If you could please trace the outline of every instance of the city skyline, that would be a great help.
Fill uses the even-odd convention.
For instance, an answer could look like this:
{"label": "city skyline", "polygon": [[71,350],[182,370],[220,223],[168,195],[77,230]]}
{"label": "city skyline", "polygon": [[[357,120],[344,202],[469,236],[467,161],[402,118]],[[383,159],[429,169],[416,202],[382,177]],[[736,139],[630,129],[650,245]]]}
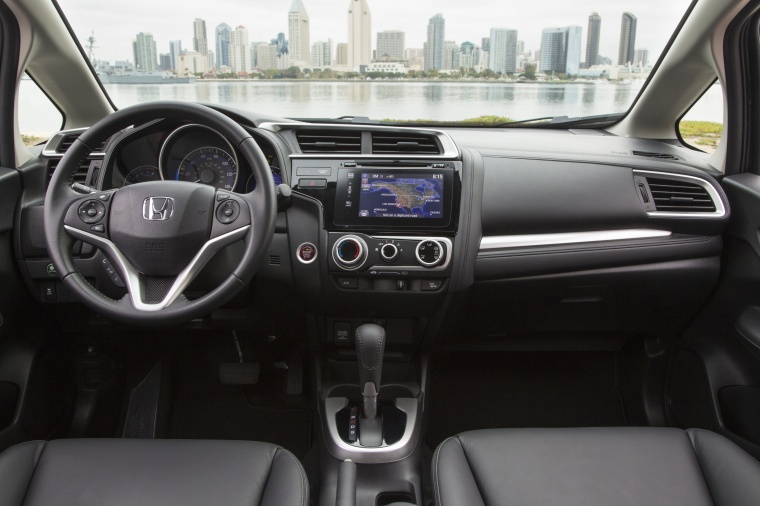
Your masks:
{"label": "city skyline", "polygon": [[[582,61],[585,55],[588,15],[597,11],[605,22],[601,31],[599,54],[617,60],[619,37],[619,21],[623,12],[633,9],[638,19],[638,29],[635,49],[648,49],[651,56],[657,57],[689,3],[685,0],[664,5],[633,4],[629,1],[610,0],[590,2],[579,2],[570,8],[564,3],[558,3],[547,13],[545,8],[532,4],[520,9],[520,17],[510,16],[509,2],[490,2],[498,9],[478,15],[475,9],[463,9],[462,4],[443,0],[437,1],[434,8],[416,3],[401,3],[395,0],[371,1],[367,2],[372,12],[371,46],[376,49],[376,33],[388,30],[399,30],[405,32],[406,48],[422,48],[427,38],[427,22],[442,6],[441,12],[447,20],[445,38],[460,44],[467,41],[477,44],[489,35],[492,27],[506,26],[517,30],[519,39],[524,41],[526,51],[535,51],[540,48],[541,33],[545,27],[579,25],[583,26]],[[60,0],[76,33],[89,35],[94,25],[97,42],[96,58],[113,61],[127,59],[131,56],[129,44],[138,32],[152,33],[161,54],[167,52],[169,40],[183,40],[183,48],[193,47],[193,20],[203,19],[211,34],[215,33],[214,27],[233,19],[247,27],[252,41],[268,41],[278,33],[288,31],[288,12],[293,0],[273,0],[266,6],[247,7],[240,12],[229,11],[231,15],[219,14],[225,11],[224,6],[238,5],[228,0],[214,2],[215,7],[211,13],[206,2],[198,2],[197,13],[189,2],[180,13],[171,12],[172,30],[165,30],[166,23],[154,26],[156,16],[141,16],[117,46],[114,41],[115,34],[120,33],[131,16],[125,12],[126,20],[113,29],[94,20],[95,12],[86,11],[87,7],[95,4],[94,0]],[[333,40],[334,47],[349,40],[345,20],[348,0],[304,0],[304,5],[309,9],[311,40]],[[393,5],[404,6],[405,16],[394,16]],[[167,6],[151,3],[149,8],[161,11]],[[215,40],[207,40],[207,48],[215,49]],[[173,20],[188,19],[187,26]],[[134,0],[138,5],[145,0]],[[260,28],[263,21],[267,28]]]}

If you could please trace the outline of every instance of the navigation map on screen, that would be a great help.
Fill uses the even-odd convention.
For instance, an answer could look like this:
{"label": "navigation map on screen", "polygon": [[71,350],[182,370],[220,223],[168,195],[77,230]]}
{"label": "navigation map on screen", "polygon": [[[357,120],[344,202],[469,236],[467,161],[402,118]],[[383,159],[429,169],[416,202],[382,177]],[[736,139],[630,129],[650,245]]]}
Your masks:
{"label": "navigation map on screen", "polygon": [[358,214],[360,218],[433,218],[440,219],[443,215],[444,174],[432,174],[425,178],[413,177],[400,177],[396,174],[383,174],[361,173],[361,182]]}

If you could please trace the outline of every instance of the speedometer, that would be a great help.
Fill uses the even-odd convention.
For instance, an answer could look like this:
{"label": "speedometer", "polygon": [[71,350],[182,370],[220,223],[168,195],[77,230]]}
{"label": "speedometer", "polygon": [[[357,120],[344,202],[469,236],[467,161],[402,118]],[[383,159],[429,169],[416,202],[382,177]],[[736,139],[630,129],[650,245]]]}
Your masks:
{"label": "speedometer", "polygon": [[203,147],[190,152],[182,161],[177,172],[176,180],[196,182],[204,184],[228,191],[232,191],[236,184],[238,172],[236,163],[232,155],[219,148],[213,147]]}

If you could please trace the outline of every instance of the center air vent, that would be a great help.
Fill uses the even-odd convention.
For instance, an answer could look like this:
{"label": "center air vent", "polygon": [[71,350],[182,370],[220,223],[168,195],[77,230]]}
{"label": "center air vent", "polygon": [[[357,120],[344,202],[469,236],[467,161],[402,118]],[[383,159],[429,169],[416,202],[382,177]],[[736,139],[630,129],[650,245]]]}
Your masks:
{"label": "center air vent", "polygon": [[644,157],[660,159],[665,160],[682,160],[682,158],[678,156],[670,154],[665,153],[661,153],[640,151],[635,150],[630,153],[636,156],[640,156]]}
{"label": "center air vent", "polygon": [[707,213],[716,212],[716,205],[706,188],[699,184],[680,180],[659,178],[647,176],[646,179],[651,192],[656,210],[660,212],[699,213]]}
{"label": "center air vent", "polygon": [[437,155],[441,154],[440,144],[435,136],[416,133],[412,132],[408,133],[390,132],[373,132],[372,137],[372,154],[422,154]]}
{"label": "center air vent", "polygon": [[334,153],[357,154],[361,154],[361,141],[362,135],[361,131],[341,130],[316,130],[312,131],[299,131],[295,134],[302,153]]}

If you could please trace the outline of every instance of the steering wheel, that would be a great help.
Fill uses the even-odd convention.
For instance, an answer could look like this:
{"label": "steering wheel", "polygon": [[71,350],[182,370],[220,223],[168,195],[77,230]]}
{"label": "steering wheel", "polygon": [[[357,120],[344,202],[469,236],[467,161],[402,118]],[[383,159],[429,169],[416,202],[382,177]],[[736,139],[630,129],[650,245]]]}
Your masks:
{"label": "steering wheel", "polygon": [[[277,210],[274,183],[267,161],[251,135],[230,118],[206,106],[179,102],[151,102],[122,109],[104,118],[82,134],[66,152],[53,174],[45,199],[44,220],[46,244],[50,257],[65,285],[90,308],[114,320],[138,325],[165,325],[178,323],[201,317],[220,307],[248,285],[262,262],[273,236]],[[173,181],[145,182],[113,190],[84,194],[73,191],[71,182],[79,164],[92,152],[93,148],[114,134],[130,126],[143,124],[160,118],[202,124],[215,129],[237,148],[251,167],[257,183],[255,190],[246,194],[225,192],[197,183]],[[75,267],[71,251],[76,239],[91,244],[101,250],[124,282],[128,293],[120,300],[111,299],[95,289]],[[182,293],[217,251],[237,241],[244,241],[244,252],[241,260],[227,279],[210,292],[195,300],[188,300]]]}

